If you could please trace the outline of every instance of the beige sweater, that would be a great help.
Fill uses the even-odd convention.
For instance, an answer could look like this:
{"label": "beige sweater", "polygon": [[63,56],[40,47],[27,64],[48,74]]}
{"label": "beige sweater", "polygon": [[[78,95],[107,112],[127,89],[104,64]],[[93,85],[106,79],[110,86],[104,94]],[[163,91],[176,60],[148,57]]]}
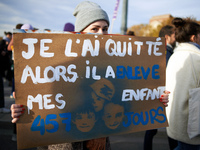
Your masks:
{"label": "beige sweater", "polygon": [[195,88],[196,84],[196,83],[192,69],[192,61],[190,60],[193,60],[197,78],[199,79],[200,77],[200,49],[199,49],[193,45],[188,43],[182,43],[178,45],[178,47],[174,50],[174,54],[170,57],[167,67],[166,74],[166,90],[170,91],[168,107],[166,109],[167,116],[169,123],[169,127],[167,127],[167,132],[168,136],[176,140],[186,143],[195,145],[199,145],[200,143],[200,136],[195,137],[191,139],[188,136],[187,130],[188,118],[188,105],[189,93],[189,89],[194,88]]}

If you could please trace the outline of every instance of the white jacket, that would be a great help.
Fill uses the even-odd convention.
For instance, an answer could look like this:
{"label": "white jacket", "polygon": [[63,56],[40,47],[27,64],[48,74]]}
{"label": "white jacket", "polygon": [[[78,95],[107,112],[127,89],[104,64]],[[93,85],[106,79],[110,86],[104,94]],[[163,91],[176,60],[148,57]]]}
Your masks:
{"label": "white jacket", "polygon": [[169,123],[169,127],[167,127],[167,132],[168,136],[176,140],[186,143],[195,145],[199,145],[200,143],[200,136],[190,139],[188,136],[187,130],[188,118],[188,105],[189,93],[189,89],[194,88],[196,87],[196,83],[193,71],[192,70],[192,59],[195,68],[196,74],[196,76],[199,80],[200,76],[200,49],[193,45],[188,43],[182,43],[178,45],[178,47],[174,50],[174,54],[170,57],[167,67],[166,74],[166,90],[170,91],[168,107],[166,109],[167,116]]}

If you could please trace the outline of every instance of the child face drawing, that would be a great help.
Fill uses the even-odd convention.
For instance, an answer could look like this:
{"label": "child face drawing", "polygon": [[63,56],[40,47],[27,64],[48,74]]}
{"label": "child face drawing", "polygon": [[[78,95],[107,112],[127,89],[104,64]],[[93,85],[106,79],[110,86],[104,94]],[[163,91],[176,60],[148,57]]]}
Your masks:
{"label": "child face drawing", "polygon": [[121,123],[123,119],[124,115],[124,108],[121,106],[117,104],[111,103],[107,104],[104,108],[104,114],[103,119],[105,123],[106,126],[111,129],[116,129]]}
{"label": "child face drawing", "polygon": [[96,112],[98,112],[103,109],[104,104],[105,100],[102,98],[98,96],[93,92],[92,91],[93,104],[91,105],[93,105]]}
{"label": "child face drawing", "polygon": [[81,131],[82,132],[89,132],[94,126],[96,121],[95,118],[95,114],[92,112],[88,112],[90,113],[83,113],[77,114],[74,122],[72,123],[76,124],[77,129]]}
{"label": "child face drawing", "polygon": [[106,79],[102,79],[100,80],[99,80],[95,82],[91,85],[90,86],[95,93],[97,95],[102,98],[106,100],[111,101],[112,97],[113,98],[115,91],[115,89],[112,83],[110,83],[112,82]]}

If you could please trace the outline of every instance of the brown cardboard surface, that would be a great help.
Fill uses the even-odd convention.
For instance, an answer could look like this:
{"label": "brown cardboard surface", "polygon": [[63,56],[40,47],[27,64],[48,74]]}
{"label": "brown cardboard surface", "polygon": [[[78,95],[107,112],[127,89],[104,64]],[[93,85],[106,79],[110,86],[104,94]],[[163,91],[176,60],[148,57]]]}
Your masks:
{"label": "brown cardboard surface", "polygon": [[26,109],[24,113],[17,124],[17,143],[19,149],[59,143],[79,141],[96,138],[109,136],[109,135],[130,133],[155,128],[165,127],[168,125],[163,104],[158,100],[164,89],[165,83],[165,71],[166,67],[165,48],[165,42],[164,38],[108,35],[73,34],[39,33],[16,33],[14,36],[14,52],[16,103],[23,104]]}

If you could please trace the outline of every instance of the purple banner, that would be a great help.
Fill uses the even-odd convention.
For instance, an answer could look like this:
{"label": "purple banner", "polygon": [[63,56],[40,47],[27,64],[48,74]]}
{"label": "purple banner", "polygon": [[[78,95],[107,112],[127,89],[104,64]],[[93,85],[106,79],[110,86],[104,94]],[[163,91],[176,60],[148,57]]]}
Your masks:
{"label": "purple banner", "polygon": [[116,19],[119,5],[120,0],[117,0],[116,3],[115,10],[114,8],[113,20]]}

